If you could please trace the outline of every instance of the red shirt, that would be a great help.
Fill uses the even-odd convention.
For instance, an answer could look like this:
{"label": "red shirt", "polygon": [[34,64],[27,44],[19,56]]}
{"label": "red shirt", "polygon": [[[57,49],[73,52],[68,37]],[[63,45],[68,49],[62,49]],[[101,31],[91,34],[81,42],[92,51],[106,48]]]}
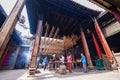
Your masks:
{"label": "red shirt", "polygon": [[72,57],[71,56],[67,56],[67,60],[69,64],[70,63],[72,62]]}

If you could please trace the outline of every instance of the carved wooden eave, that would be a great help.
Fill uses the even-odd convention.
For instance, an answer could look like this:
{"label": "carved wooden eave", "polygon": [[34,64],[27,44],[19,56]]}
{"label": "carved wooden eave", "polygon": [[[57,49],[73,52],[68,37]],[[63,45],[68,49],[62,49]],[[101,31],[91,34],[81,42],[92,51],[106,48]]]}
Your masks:
{"label": "carved wooden eave", "polygon": [[76,42],[81,38],[73,34],[70,36],[63,36],[62,38],[64,42],[64,49],[67,49],[75,45],[76,43]]}
{"label": "carved wooden eave", "polygon": [[[47,51],[45,51],[45,53],[55,53],[59,52],[59,53],[64,50],[64,41],[60,39],[56,39],[47,37],[41,37],[40,51],[40,52],[44,52],[44,48],[45,49],[47,49]],[[44,43],[44,38],[46,38],[46,39],[45,43],[46,43],[48,44],[44,44],[43,41]],[[50,42],[52,43],[49,43]]]}

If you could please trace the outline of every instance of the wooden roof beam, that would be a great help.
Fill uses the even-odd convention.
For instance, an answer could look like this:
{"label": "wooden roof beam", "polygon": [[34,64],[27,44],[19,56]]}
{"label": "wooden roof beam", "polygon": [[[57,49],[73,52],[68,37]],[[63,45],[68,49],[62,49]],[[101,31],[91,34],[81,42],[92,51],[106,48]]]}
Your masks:
{"label": "wooden roof beam", "polygon": [[68,20],[68,21],[66,25],[65,25],[63,30],[66,31],[67,28],[68,30],[68,28],[72,23],[73,19],[71,18],[69,19]]}
{"label": "wooden roof beam", "polygon": [[53,37],[54,38],[56,38],[59,32],[59,27],[58,27]]}
{"label": "wooden roof beam", "polygon": [[72,31],[73,32],[77,32],[75,31],[80,29],[80,28],[78,23],[77,23]]}
{"label": "wooden roof beam", "polygon": [[[45,42],[48,43],[49,43],[49,41],[52,36],[55,29],[53,25],[51,32],[50,32],[48,40]],[[47,48],[46,49],[45,47],[43,52],[45,52]],[[46,45],[48,44],[44,44]]]}
{"label": "wooden roof beam", "polygon": [[66,31],[69,32],[71,33],[72,30],[73,32],[73,30],[77,24],[79,22],[75,21],[72,23],[74,25],[70,25],[72,26]]}
{"label": "wooden roof beam", "polygon": [[[57,29],[54,36],[52,41],[50,43],[52,46],[52,43],[55,37],[56,38],[57,37],[59,30],[59,28],[57,28]],[[57,40],[58,39],[54,40],[57,41]],[[54,43],[55,45],[55,42]],[[49,47],[50,47],[50,46],[49,45]]]}
{"label": "wooden roof beam", "polygon": [[59,29],[58,27],[54,35],[52,40],[51,40],[49,44],[51,44],[56,37],[57,37],[59,30]]}
{"label": "wooden roof beam", "polygon": [[64,21],[65,17],[65,15],[61,16],[63,15],[59,16],[62,18],[58,21],[59,23],[57,24],[61,27],[63,26],[61,26]]}
{"label": "wooden roof beam", "polygon": [[46,25],[46,28],[45,35],[43,36],[47,37],[49,29],[49,25],[46,21],[45,27]]}
{"label": "wooden roof beam", "polygon": [[49,51],[51,47],[52,44],[53,46],[53,43],[54,39],[52,39],[52,40],[49,44],[49,46],[46,50],[46,52],[50,52]]}
{"label": "wooden roof beam", "polygon": [[64,27],[68,20],[68,17],[66,15],[65,17],[62,24],[60,25],[63,27]]}
{"label": "wooden roof beam", "polygon": [[54,26],[53,26],[51,31],[49,35],[49,38],[51,38],[55,29]]}
{"label": "wooden roof beam", "polygon": [[[49,27],[49,25],[46,21],[45,25],[46,29],[44,37],[44,40],[43,44],[45,44],[47,35],[48,35]],[[42,48],[40,48],[41,53],[42,52]],[[41,44],[40,46],[42,46]]]}
{"label": "wooden roof beam", "polygon": [[67,28],[65,28],[65,32],[66,31],[71,28],[72,25],[74,21],[71,17],[71,20],[68,24],[67,26],[66,24]]}
{"label": "wooden roof beam", "polygon": [[[55,37],[56,39],[57,36],[59,31],[59,27],[58,27],[53,37],[53,38],[49,43],[49,45],[52,44],[52,43]],[[45,51],[47,52],[50,46],[49,46],[47,50]]]}
{"label": "wooden roof beam", "polygon": [[66,49],[76,44],[76,41],[80,38],[75,35],[73,33],[70,38],[69,35],[67,38],[66,36],[63,38],[64,42],[64,48]]}

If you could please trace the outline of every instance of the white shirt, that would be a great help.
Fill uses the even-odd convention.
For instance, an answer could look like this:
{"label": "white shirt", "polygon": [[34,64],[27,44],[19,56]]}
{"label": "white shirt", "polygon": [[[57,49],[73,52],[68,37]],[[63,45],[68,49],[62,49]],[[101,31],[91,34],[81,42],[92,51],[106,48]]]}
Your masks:
{"label": "white shirt", "polygon": [[65,59],[63,55],[60,59],[61,62],[64,63],[64,59]]}

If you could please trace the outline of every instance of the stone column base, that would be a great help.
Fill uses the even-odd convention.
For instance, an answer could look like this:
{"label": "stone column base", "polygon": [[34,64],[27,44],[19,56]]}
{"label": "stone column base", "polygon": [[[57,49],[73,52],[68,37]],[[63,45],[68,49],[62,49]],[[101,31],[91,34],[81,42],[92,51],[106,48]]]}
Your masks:
{"label": "stone column base", "polygon": [[29,68],[29,75],[35,75],[36,69],[37,68]]}
{"label": "stone column base", "polygon": [[88,69],[91,70],[95,70],[95,67],[93,66],[88,66]]}

